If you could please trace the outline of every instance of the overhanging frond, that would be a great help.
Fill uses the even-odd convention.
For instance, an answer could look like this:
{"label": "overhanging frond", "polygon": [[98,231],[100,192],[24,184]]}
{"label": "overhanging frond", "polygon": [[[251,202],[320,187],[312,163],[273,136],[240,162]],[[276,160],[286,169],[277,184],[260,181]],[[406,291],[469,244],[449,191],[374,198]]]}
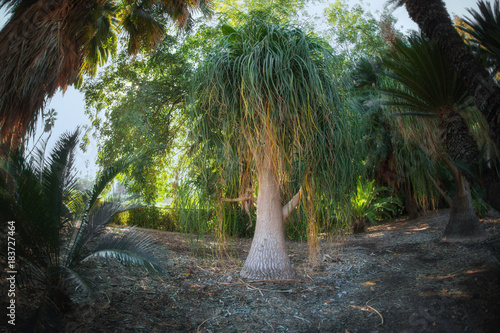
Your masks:
{"label": "overhanging frond", "polygon": [[136,265],[144,268],[153,275],[160,276],[165,274],[164,270],[155,260],[152,253],[157,246],[152,238],[148,235],[133,228],[128,228],[123,230],[115,229],[114,232],[109,232],[103,237],[100,240],[92,252],[87,258],[99,256],[109,259],[114,258],[118,259],[122,264],[129,265]]}

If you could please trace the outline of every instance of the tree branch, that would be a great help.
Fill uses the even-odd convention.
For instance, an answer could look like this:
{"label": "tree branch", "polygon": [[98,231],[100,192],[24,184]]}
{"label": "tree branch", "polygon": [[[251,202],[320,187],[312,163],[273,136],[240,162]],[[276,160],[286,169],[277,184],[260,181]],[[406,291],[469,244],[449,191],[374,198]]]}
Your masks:
{"label": "tree branch", "polygon": [[452,200],[447,194],[438,184],[435,179],[431,176],[431,175],[427,170],[427,175],[438,191],[443,197],[446,200],[450,207],[452,206]]}
{"label": "tree branch", "polygon": [[302,188],[300,188],[298,192],[294,196],[283,208],[282,211],[283,217],[283,221],[287,221],[286,220],[294,209],[297,207],[300,201],[300,199],[302,195]]}

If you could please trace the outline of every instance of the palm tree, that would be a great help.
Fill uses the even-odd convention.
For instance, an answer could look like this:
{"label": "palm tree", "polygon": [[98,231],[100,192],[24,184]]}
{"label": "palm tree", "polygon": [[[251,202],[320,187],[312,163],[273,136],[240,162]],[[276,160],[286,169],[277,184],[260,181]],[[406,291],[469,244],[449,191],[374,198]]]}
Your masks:
{"label": "palm tree", "polygon": [[[484,116],[490,128],[489,134],[496,147],[500,149],[500,89],[486,69],[482,65],[479,60],[475,58],[454,27],[442,0],[421,1],[417,0],[391,0],[387,2],[399,6],[405,6],[411,19],[416,22],[423,33],[431,39],[436,41],[440,49],[448,60],[452,63],[460,78],[463,82],[478,109]],[[500,198],[498,194],[500,187],[500,180],[498,175],[493,169],[485,168],[482,174],[481,181],[485,189],[487,202],[496,210],[500,210]]]}
{"label": "palm tree", "polygon": [[466,106],[469,100],[466,88],[458,78],[454,68],[444,57],[436,44],[421,36],[410,36],[407,41],[396,40],[392,49],[387,52],[384,58],[384,64],[390,71],[385,74],[402,85],[393,88],[387,87],[381,90],[392,98],[387,104],[426,114],[437,114],[438,118],[437,126],[441,143],[447,155],[437,153],[449,167],[454,176],[456,188],[456,194],[453,202],[449,221],[444,234],[445,238],[473,237],[483,235],[484,231],[481,227],[474,210],[468,181],[452,162],[473,165],[478,162],[480,154],[477,144],[464,119],[459,112],[461,107]]}
{"label": "palm tree", "polygon": [[172,18],[182,28],[188,26],[192,20],[192,12],[199,9],[207,14],[211,0],[179,1],[160,0],[140,1],[125,1],[109,0],[105,1],[87,0],[68,1],[42,0],[34,1],[0,0],[0,8],[8,7],[13,15],[0,33],[0,138],[3,143],[13,147],[17,146],[28,131],[32,129],[47,99],[52,97],[58,89],[65,90],[68,86],[80,82],[83,74],[95,74],[97,66],[105,63],[109,56],[116,52],[118,34],[123,31],[128,37],[127,49],[130,54],[135,54],[141,49],[150,49],[158,44],[165,30],[156,18],[165,14]]}
{"label": "palm tree", "polygon": [[70,286],[77,286],[88,292],[92,291],[92,286],[82,267],[82,263],[93,257],[116,258],[126,265],[138,265],[155,275],[163,274],[161,267],[153,259],[152,252],[155,248],[152,238],[133,229],[127,229],[124,233],[104,232],[113,215],[127,209],[117,202],[100,202],[99,196],[108,183],[133,161],[129,158],[120,160],[102,172],[96,181],[91,192],[84,196],[75,190],[75,178],[72,168],[75,147],[78,141],[79,131],[63,135],[56,144],[49,158],[45,160],[43,152],[39,152],[39,159],[33,163],[28,162],[22,148],[13,151],[9,159],[4,158],[2,162],[11,186],[0,187],[1,221],[15,221],[17,277],[21,287],[42,289],[44,293],[40,304],[30,324],[30,330],[41,331],[58,331],[59,314],[71,308]]}
{"label": "palm tree", "polygon": [[[227,25],[223,26],[224,36],[201,66],[196,76],[191,119],[194,123],[192,135],[200,144],[213,146],[209,150],[213,153],[220,152],[220,156],[210,158],[217,160],[221,169],[238,168],[244,164],[246,169],[251,166],[257,176],[256,182],[243,182],[244,186],[256,184],[258,195],[256,199],[244,197],[231,200],[256,201],[257,207],[256,228],[251,248],[241,273],[243,277],[255,279],[287,279],[293,277],[294,273],[286,251],[284,222],[301,200],[312,203],[318,190],[329,191],[329,201],[341,196],[345,197],[354,187],[362,154],[358,151],[363,146],[355,144],[357,128],[348,127],[357,119],[343,107],[339,100],[337,82],[332,72],[333,58],[324,42],[305,33],[298,28],[267,23],[257,18],[252,18],[238,30]],[[295,187],[291,186],[294,166],[298,169]],[[312,223],[309,230],[317,230]],[[309,215],[313,223],[314,216]]]}

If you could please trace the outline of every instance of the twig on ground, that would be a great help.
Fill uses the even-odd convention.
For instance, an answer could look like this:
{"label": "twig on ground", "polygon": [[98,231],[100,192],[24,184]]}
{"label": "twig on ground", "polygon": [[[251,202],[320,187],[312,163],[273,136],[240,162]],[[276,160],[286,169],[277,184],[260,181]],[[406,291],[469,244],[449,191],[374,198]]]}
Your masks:
{"label": "twig on ground", "polygon": [[374,312],[379,315],[380,319],[381,317],[381,322],[379,325],[379,326],[383,325],[384,321],[383,317],[380,313],[379,311],[378,311],[374,308],[368,305],[364,306],[349,305],[349,307],[363,311],[370,312]]}
{"label": "twig on ground", "polygon": [[221,301],[223,304],[220,310],[215,314],[211,317],[203,321],[198,327],[196,332],[199,333],[201,333],[200,328],[207,322],[212,319],[216,317],[222,312],[224,307],[224,303]]}

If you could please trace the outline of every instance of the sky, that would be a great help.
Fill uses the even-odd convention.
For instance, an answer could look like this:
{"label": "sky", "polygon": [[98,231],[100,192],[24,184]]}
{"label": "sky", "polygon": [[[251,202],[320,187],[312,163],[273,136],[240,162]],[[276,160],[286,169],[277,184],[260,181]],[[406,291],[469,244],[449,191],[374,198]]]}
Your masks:
{"label": "sky", "polygon": [[[48,109],[54,108],[58,114],[50,141],[48,145],[50,148],[61,134],[68,131],[73,131],[77,126],[81,126],[85,124],[90,125],[90,122],[84,112],[85,104],[83,94],[71,87],[69,87],[64,94],[59,91],[49,102],[46,107]],[[95,163],[95,159],[97,155],[97,148],[96,143],[92,141],[85,154],[78,149],[76,161],[76,167],[80,177],[86,177],[93,179],[97,170]],[[476,8],[477,1],[471,0],[444,0],[446,7],[452,18],[455,15],[462,17],[470,15],[465,8]],[[393,16],[397,18],[396,28],[404,32],[408,30],[418,30],[417,26],[409,17],[404,8],[399,8],[393,12]],[[362,5],[368,12],[369,10],[377,19],[386,7],[386,0],[363,0]],[[312,5],[313,9],[320,11],[328,1],[314,1]],[[4,26],[7,16],[3,8],[0,12],[0,27]],[[347,0],[351,7],[361,1],[358,0]],[[43,130],[43,126],[40,123],[40,129],[36,135],[36,139]]]}

